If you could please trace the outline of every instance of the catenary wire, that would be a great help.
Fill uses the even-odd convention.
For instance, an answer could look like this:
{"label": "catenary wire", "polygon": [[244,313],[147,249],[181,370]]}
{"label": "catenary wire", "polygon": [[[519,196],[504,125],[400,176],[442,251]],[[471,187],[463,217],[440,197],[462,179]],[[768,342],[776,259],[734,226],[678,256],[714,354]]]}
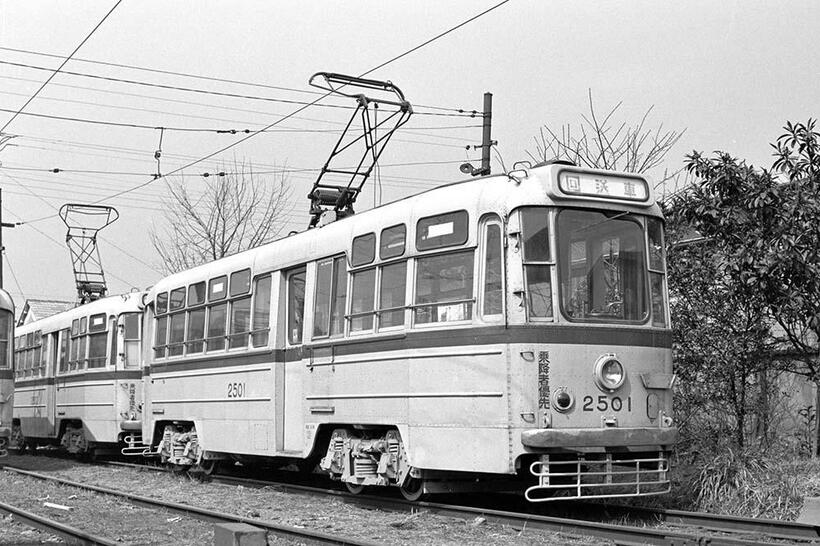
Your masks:
{"label": "catenary wire", "polygon": [[[209,90],[144,81],[71,71],[61,70],[62,74],[73,76],[125,84],[169,90],[232,98],[270,102],[293,105],[312,106],[355,111],[356,107],[337,104],[318,104],[297,100],[236,93]],[[417,115],[460,117],[477,117],[481,112],[473,111],[468,112],[464,111],[456,113],[445,113],[422,112],[416,111]],[[0,64],[33,70],[50,71],[51,69],[47,67],[4,60],[0,60]]]}
{"label": "catenary wire", "polygon": [[31,102],[61,70],[69,61],[73,56],[91,37],[96,31],[108,18],[120,4],[123,0],[117,0],[117,2],[84,38],[68,56],[64,60],[56,70],[53,70],[52,74],[43,83],[5,124],[0,129],[1,134]]}
{"label": "catenary wire", "polygon": [[[361,74],[360,77],[366,76],[374,71],[387,65],[439,39],[507,3],[510,0],[503,1],[447,30],[399,55],[392,58]],[[196,160],[162,175],[163,178],[184,170],[224,152],[254,137],[260,133],[253,133],[245,136],[232,143],[227,145]],[[292,112],[266,126],[267,130],[314,105],[333,93],[329,91],[309,103],[301,106]],[[126,194],[151,184],[161,177],[158,176],[143,183],[110,195],[95,202],[95,204]],[[51,215],[30,220],[27,222],[35,222],[55,217]]]}
{"label": "catenary wire", "polygon": [[[263,88],[309,94],[318,95],[322,92],[307,89],[303,89],[279,86],[254,82],[200,75],[174,71],[150,68],[132,65],[73,57],[72,61],[114,67],[161,74],[192,78],[201,80],[235,84]],[[46,57],[60,59],[65,57],[59,55],[17,48],[6,47],[0,46],[0,50]],[[416,105],[425,108],[443,111],[464,112],[463,108],[446,107],[421,104]]]}
{"label": "catenary wire", "polygon": [[[162,273],[160,270],[151,265],[117,245],[111,241],[101,236],[98,237],[125,255],[131,258],[144,266],[158,273]],[[3,173],[7,178],[22,188],[54,210],[59,210],[44,198],[37,194],[24,184],[16,179],[16,178],[5,173]]]}

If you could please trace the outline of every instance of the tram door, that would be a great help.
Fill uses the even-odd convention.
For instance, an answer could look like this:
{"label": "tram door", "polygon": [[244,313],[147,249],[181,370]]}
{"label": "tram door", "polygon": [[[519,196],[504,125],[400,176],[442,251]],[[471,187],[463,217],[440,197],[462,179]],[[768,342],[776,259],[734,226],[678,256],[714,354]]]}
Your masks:
{"label": "tram door", "polygon": [[[45,432],[44,436],[53,437],[56,433],[56,382],[49,381],[45,388]],[[61,336],[65,334],[62,330],[61,332],[55,332],[49,335],[49,341],[47,367],[47,378],[56,378],[59,364],[61,341]]]}
{"label": "tram door", "polygon": [[284,381],[276,387],[275,397],[283,401],[282,405],[277,404],[277,407],[283,407],[283,415],[278,416],[277,421],[282,423],[282,434],[277,436],[282,442],[276,449],[287,452],[302,452],[304,440],[302,409],[302,347],[304,331],[306,267],[301,267],[285,273],[285,295],[284,299],[286,306],[285,318],[286,324],[284,340],[285,352],[285,365]]}

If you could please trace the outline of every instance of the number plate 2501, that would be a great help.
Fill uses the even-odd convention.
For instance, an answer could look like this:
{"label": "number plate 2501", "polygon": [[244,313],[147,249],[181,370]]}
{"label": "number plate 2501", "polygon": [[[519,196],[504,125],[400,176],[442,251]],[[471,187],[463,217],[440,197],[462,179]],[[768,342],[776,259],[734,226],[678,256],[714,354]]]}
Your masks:
{"label": "number plate 2501", "polygon": [[586,412],[601,411],[612,411],[619,412],[621,411],[632,412],[632,402],[631,397],[622,398],[617,396],[610,398],[605,395],[599,395],[596,400],[593,396],[588,395],[583,398],[582,410]]}
{"label": "number plate 2501", "polygon": [[244,382],[236,382],[234,383],[228,383],[227,388],[227,398],[241,398],[245,397],[246,387]]}

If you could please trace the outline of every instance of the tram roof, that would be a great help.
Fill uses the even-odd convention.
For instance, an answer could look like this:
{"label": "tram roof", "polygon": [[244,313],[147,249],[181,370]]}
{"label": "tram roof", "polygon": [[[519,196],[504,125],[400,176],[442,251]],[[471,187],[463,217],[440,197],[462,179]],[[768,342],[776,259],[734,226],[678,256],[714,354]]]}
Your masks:
{"label": "tram roof", "polygon": [[[483,214],[495,213],[505,217],[517,207],[538,205],[582,207],[632,212],[659,217],[662,213],[654,200],[651,183],[646,180],[650,198],[644,203],[634,203],[558,195],[556,191],[558,173],[566,169],[615,177],[620,176],[636,178],[635,173],[618,173],[611,171],[581,169],[560,164],[549,164],[504,174],[473,178],[436,187],[328,224],[275,240],[267,244],[216,260],[169,276],[159,281],[150,290],[149,295],[152,300],[155,294],[250,267],[253,273],[282,270],[321,258],[350,252],[353,238],[368,233],[379,233],[382,229],[403,223],[407,226],[407,257],[418,254],[414,249],[416,223],[422,218],[465,209],[473,221]],[[471,228],[465,247],[477,245],[477,231]]]}
{"label": "tram roof", "polygon": [[127,294],[108,296],[41,319],[36,320],[20,326],[15,329],[15,336],[38,330],[50,332],[70,327],[73,320],[87,316],[103,313],[107,316],[130,312],[136,312],[141,311],[143,292],[133,292]]}

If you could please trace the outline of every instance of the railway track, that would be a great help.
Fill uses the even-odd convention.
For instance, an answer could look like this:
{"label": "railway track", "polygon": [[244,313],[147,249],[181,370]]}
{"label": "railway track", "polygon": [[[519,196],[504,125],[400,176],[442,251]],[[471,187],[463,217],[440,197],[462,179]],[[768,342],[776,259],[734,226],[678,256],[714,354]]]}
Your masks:
{"label": "railway track", "polygon": [[0,501],[0,512],[10,514],[14,517],[16,521],[29,527],[38,529],[59,537],[63,539],[70,544],[78,544],[86,546],[116,546],[118,543],[103,537],[93,535],[87,532],[50,519],[43,516]]}
{"label": "railway track", "polygon": [[[341,490],[223,475],[211,475],[210,479],[217,483],[239,485],[247,487],[273,487],[300,494],[332,496],[356,504],[392,511],[410,512],[422,509],[434,514],[468,520],[483,518],[488,521],[521,529],[540,530],[585,535],[614,541],[619,544],[704,544],[721,545],[772,544],[772,540],[805,543],[817,543],[820,539],[820,526],[775,520],[757,519],[681,511],[584,502],[568,502],[563,511],[585,511],[599,515],[604,511],[609,519],[632,520],[634,525],[614,524],[573,517],[557,517],[544,514],[550,508],[541,506],[535,507],[540,513],[522,508],[515,511],[494,509],[484,506],[467,506],[428,502],[414,502],[379,494],[354,495]],[[113,465],[140,468],[147,467],[130,463],[108,462]],[[149,467],[162,472],[162,467]],[[669,527],[658,527],[659,523]]]}
{"label": "railway track", "polygon": [[[282,538],[297,539],[303,543],[323,545],[374,546],[378,543],[357,539],[347,538],[302,528],[205,509],[190,505],[165,501],[133,494],[113,489],[78,482],[10,466],[4,465],[3,470],[13,473],[67,486],[121,498],[133,504],[154,509],[164,509],[204,521],[219,523],[245,523],[264,530]],[[117,544],[107,540],[106,542],[80,542],[84,544]],[[48,525],[45,521],[40,525]]]}

